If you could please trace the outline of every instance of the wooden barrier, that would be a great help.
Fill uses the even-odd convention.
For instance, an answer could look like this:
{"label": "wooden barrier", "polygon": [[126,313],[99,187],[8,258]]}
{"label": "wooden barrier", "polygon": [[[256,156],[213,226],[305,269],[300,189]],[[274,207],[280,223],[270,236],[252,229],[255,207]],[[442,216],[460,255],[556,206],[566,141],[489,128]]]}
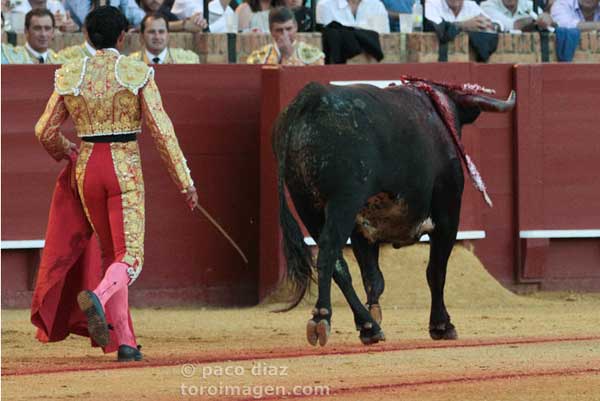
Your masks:
{"label": "wooden barrier", "polygon": [[[460,63],[425,63],[297,67],[226,65],[156,66],[157,80],[197,184],[202,204],[223,224],[251,260],[246,267],[235,252],[202,216],[190,214],[170,180],[149,137],[143,133],[140,138],[147,193],[147,238],[145,271],[131,291],[132,303],[137,306],[190,304],[253,304],[266,295],[281,277],[282,269],[275,182],[276,173],[270,142],[270,128],[277,114],[308,81],[361,80],[391,80],[405,74],[456,82],[475,82],[496,89],[499,97],[505,97],[513,88],[518,92],[516,112],[503,114],[485,113],[462,133],[465,145],[482,173],[495,206],[487,209],[467,179],[460,230],[485,233],[485,238],[470,240],[489,272],[507,287],[525,283],[552,289],[599,289],[600,182],[596,172],[600,141],[595,101],[600,97],[600,71],[598,65],[524,65]],[[52,161],[33,137],[33,127],[50,93],[54,66],[2,66],[2,302],[5,307],[26,307],[29,302],[45,228],[51,191],[61,165]],[[72,136],[74,128],[68,123],[63,131]]]}

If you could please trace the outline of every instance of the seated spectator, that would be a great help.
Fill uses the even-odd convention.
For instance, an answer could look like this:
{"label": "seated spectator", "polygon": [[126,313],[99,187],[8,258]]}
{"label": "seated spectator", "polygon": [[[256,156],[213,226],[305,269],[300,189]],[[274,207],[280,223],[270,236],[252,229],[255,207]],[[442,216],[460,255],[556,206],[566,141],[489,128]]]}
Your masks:
{"label": "seated spectator", "polygon": [[48,9],[35,9],[28,12],[25,17],[25,33],[26,41],[25,46],[12,47],[3,45],[2,48],[3,53],[2,58],[2,62],[6,64],[61,64],[62,61],[53,50],[48,48],[54,36],[55,22],[53,14]]}
{"label": "seated spectator", "polygon": [[312,31],[313,27],[313,23],[310,8],[305,6],[306,0],[284,0],[283,3],[284,6],[290,8],[294,13],[295,18],[298,25],[298,32],[308,32]]}
{"label": "seated spectator", "polygon": [[143,61],[148,64],[190,64],[199,63],[199,56],[192,51],[178,48],[171,48],[168,46],[169,40],[169,31],[166,19],[163,14],[158,13],[146,15],[141,23],[140,30],[140,37],[143,47],[141,51],[132,53],[129,57],[134,59]]}
{"label": "seated spectator", "polygon": [[[147,15],[159,12],[163,14],[168,23],[170,32],[180,32],[184,31],[191,32],[199,32],[208,26],[202,15],[202,10],[203,6],[202,1],[198,2],[191,2],[181,1],[177,2],[164,0],[137,0],[139,5]],[[172,11],[172,7],[177,5],[177,15]]]}
{"label": "seated spectator", "polygon": [[546,30],[552,26],[552,17],[547,13],[543,13],[538,16],[534,10],[532,2],[528,0],[487,0],[481,3],[481,7],[492,20],[497,21],[500,25],[500,30],[504,32],[508,32],[516,30],[521,31],[530,31],[535,29]]}
{"label": "seated spectator", "polygon": [[382,0],[385,7],[387,11],[389,16],[390,28],[391,32],[400,32],[400,25],[399,20],[400,14],[411,14],[413,5],[416,0]]}
{"label": "seated spectator", "polygon": [[495,32],[500,29],[500,24],[489,17],[474,1],[466,0],[426,0],[425,7],[425,18],[430,21],[436,24],[440,24],[444,21],[455,24],[456,26],[465,31],[480,31]]}
{"label": "seated spectator", "polygon": [[87,15],[93,8],[105,5],[109,5],[120,9],[132,26],[139,26],[140,23],[145,14],[141,8],[136,4],[135,0],[64,0],[66,10],[69,11],[74,22],[81,28],[83,21]]}
{"label": "seated spectator", "polygon": [[581,31],[595,31],[600,30],[600,0],[556,0],[552,6],[551,11],[552,17],[559,27],[568,28],[577,28]]}
{"label": "seated spectator", "polygon": [[325,26],[334,21],[346,27],[356,27],[374,30],[380,33],[390,33],[388,14],[384,5],[380,0],[321,0],[317,3],[316,16],[316,23]]}
{"label": "seated spectator", "polygon": [[[13,7],[11,9],[12,12],[19,12],[24,15],[33,9],[47,9],[54,14],[56,28],[63,32],[74,32],[79,30],[79,28],[71,18],[70,13],[66,12],[64,7],[60,1],[56,0],[23,0],[22,2],[18,3]],[[17,30],[21,32],[21,29]]]}
{"label": "seated spectator", "polygon": [[247,64],[276,64],[301,66],[306,65],[324,65],[324,54],[318,49],[305,43],[296,40],[297,24],[293,12],[289,9],[285,7],[277,7],[270,11],[269,17],[270,29],[273,43],[251,53],[247,60]]}
{"label": "seated spectator", "polygon": [[236,9],[236,13],[238,16],[238,29],[242,32],[258,32],[269,33],[269,11],[273,8],[281,5],[281,0],[245,0],[245,2],[239,5]]}

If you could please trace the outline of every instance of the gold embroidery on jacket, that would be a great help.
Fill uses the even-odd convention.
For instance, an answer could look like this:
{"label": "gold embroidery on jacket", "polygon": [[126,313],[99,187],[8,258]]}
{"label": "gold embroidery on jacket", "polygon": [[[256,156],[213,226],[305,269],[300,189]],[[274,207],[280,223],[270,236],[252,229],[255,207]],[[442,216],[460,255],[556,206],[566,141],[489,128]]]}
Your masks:
{"label": "gold embroidery on jacket", "polygon": [[70,143],[61,133],[60,128],[62,124],[68,116],[68,112],[63,98],[55,90],[48,102],[45,110],[35,126],[35,135],[49,154],[56,160],[61,160],[65,155]]}
{"label": "gold embroidery on jacket", "polygon": [[142,108],[147,120],[148,127],[159,151],[160,155],[168,170],[171,177],[181,191],[184,191],[193,184],[187,164],[179,145],[172,123],[165,111],[163,107],[159,91],[154,80],[151,78],[142,91]]}

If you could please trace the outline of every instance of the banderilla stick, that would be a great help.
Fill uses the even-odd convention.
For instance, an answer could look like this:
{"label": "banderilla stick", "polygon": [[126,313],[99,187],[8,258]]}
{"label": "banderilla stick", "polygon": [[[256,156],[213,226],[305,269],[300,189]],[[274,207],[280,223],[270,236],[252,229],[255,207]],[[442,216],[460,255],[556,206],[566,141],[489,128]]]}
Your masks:
{"label": "banderilla stick", "polygon": [[248,259],[240,248],[235,242],[227,233],[217,222],[199,203],[197,207],[200,211],[219,231],[230,243],[236,250],[242,258],[247,265],[248,263]]}

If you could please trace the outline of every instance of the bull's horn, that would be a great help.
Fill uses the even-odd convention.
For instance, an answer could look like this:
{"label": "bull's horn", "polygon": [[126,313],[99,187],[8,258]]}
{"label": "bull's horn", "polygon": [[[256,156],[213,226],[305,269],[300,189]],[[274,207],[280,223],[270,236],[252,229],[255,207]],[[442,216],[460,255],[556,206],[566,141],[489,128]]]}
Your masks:
{"label": "bull's horn", "polygon": [[516,94],[513,89],[506,101],[493,98],[489,97],[477,96],[467,96],[467,103],[478,106],[481,110],[485,111],[496,112],[503,112],[512,110],[515,104]]}

